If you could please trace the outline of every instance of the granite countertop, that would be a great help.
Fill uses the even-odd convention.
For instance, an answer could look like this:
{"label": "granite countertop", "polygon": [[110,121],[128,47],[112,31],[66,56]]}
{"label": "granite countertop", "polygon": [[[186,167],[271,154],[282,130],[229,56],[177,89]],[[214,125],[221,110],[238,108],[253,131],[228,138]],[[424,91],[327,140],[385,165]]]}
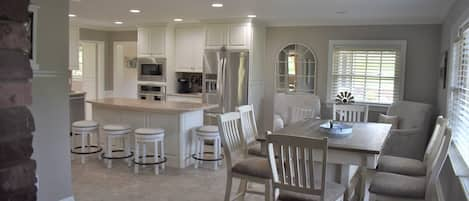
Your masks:
{"label": "granite countertop", "polygon": [[121,108],[140,111],[169,112],[188,112],[200,110],[212,109],[218,107],[218,105],[214,104],[193,103],[189,102],[183,102],[161,101],[152,101],[136,99],[126,98],[103,98],[105,99],[90,100],[86,101],[89,103],[100,106],[109,107]]}
{"label": "granite countertop", "polygon": [[70,91],[69,94],[69,96],[82,96],[86,94],[86,92],[82,91]]}
{"label": "granite countertop", "polygon": [[202,93],[169,93],[166,95],[170,96],[174,96],[189,97],[198,98],[202,98]]}

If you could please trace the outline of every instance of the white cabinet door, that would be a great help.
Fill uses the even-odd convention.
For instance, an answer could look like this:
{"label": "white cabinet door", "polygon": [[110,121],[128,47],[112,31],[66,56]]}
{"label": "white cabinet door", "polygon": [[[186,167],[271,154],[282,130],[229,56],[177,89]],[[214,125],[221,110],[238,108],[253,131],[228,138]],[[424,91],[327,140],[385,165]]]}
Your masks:
{"label": "white cabinet door", "polygon": [[165,54],[165,42],[166,28],[164,27],[154,27],[152,28],[151,29],[150,43],[151,49],[151,54],[155,56],[164,56]]}
{"label": "white cabinet door", "polygon": [[80,47],[79,43],[80,39],[79,28],[78,26],[74,24],[70,24],[69,37],[69,69],[75,70],[79,70],[79,45]]}
{"label": "white cabinet door", "polygon": [[175,32],[176,32],[175,46],[176,60],[176,70],[180,72],[202,72],[202,60],[204,48],[204,41],[205,33],[203,27],[199,26],[191,26],[189,27],[178,27]]}
{"label": "white cabinet door", "polygon": [[151,37],[151,30],[147,28],[138,28],[138,50],[137,48],[138,55],[150,55],[151,53],[151,47],[150,43]]}
{"label": "white cabinet door", "polygon": [[248,29],[249,27],[245,24],[231,24],[229,27],[229,36],[228,47],[231,48],[249,48],[249,39],[250,34],[248,33]]}
{"label": "white cabinet door", "polygon": [[206,30],[206,47],[209,48],[218,48],[222,46],[227,44],[228,32],[228,30],[229,26],[225,24],[208,24]]}

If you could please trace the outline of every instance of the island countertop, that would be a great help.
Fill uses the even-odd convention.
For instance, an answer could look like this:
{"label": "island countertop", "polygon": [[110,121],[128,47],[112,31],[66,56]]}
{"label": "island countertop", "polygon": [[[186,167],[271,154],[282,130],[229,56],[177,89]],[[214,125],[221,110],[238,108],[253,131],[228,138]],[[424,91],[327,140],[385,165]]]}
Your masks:
{"label": "island countertop", "polygon": [[134,99],[128,98],[103,98],[105,99],[88,100],[87,102],[97,106],[121,108],[139,111],[164,112],[175,112],[179,113],[184,112],[188,112],[201,110],[212,109],[218,107],[218,105],[214,104],[195,103],[189,102],[183,102],[161,101],[156,101],[152,102],[147,100]]}

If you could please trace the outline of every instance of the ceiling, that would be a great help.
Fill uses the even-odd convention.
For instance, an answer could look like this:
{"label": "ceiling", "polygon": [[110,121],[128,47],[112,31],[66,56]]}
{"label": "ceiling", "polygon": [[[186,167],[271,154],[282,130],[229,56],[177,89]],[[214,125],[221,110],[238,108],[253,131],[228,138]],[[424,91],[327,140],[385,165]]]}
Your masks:
{"label": "ceiling", "polygon": [[[70,12],[78,16],[72,20],[80,21],[78,23],[105,28],[133,27],[137,25],[172,22],[173,18],[183,18],[185,22],[197,22],[201,20],[243,18],[250,14],[257,14],[257,20],[263,21],[270,26],[320,25],[372,25],[395,24],[428,24],[441,23],[454,0],[218,0],[215,2],[224,3],[224,8],[214,8],[210,6],[215,0],[94,0],[70,0]],[[142,14],[131,14],[128,9],[142,9]],[[123,21],[124,25],[114,25],[113,21]]]}

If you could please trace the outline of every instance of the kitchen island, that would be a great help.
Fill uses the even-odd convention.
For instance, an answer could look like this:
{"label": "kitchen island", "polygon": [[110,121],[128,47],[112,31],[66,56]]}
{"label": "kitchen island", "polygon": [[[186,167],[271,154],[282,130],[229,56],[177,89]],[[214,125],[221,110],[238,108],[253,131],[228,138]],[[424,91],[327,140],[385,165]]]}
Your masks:
{"label": "kitchen island", "polygon": [[191,129],[203,125],[204,110],[217,107],[217,105],[211,105],[199,103],[160,101],[153,101],[124,98],[103,98],[105,99],[92,100],[86,101],[92,105],[92,112],[93,120],[98,121],[100,125],[111,124],[129,124],[133,129],[140,128],[161,128],[165,129],[165,150],[168,160],[167,165],[171,167],[185,168],[191,164],[192,143],[191,136]]}

